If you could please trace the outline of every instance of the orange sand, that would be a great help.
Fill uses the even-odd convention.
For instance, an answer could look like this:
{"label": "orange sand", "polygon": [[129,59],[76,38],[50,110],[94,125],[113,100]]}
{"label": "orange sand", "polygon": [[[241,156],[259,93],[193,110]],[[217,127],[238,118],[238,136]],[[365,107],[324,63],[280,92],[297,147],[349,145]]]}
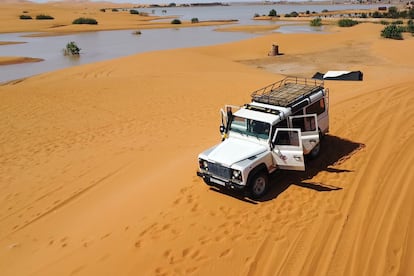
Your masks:
{"label": "orange sand", "polygon": [[[153,52],[56,71],[0,86],[0,189],[0,275],[414,275],[413,163],[414,159],[414,79],[413,37],[398,41],[379,38],[382,26],[366,23],[347,29],[335,29],[329,34],[273,34],[235,43],[216,46]],[[211,190],[196,176],[197,154],[220,140],[218,109],[226,103],[241,104],[248,102],[250,91],[282,78],[284,74],[306,76],[327,70],[361,70],[365,74],[362,82],[325,82],[330,91],[331,132],[322,145],[321,157],[309,163],[305,173],[285,172],[272,177],[272,188],[268,197],[257,203]],[[279,45],[283,56],[267,57],[273,42]]]}

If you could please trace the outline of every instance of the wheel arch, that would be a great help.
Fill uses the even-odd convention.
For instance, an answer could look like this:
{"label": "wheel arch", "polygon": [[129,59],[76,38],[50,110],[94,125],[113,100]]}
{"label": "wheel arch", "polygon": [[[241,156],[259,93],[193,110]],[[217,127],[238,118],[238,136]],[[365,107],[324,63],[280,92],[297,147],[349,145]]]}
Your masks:
{"label": "wheel arch", "polygon": [[246,184],[247,187],[251,186],[251,180],[253,176],[260,172],[265,172],[268,176],[269,174],[266,164],[265,166],[265,163],[259,163],[255,168],[251,170],[248,176]]}

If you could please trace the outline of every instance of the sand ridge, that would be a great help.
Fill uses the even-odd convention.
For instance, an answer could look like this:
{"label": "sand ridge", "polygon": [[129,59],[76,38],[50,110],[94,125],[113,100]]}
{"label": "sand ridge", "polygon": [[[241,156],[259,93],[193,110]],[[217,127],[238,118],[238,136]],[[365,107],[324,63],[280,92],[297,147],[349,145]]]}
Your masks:
{"label": "sand ridge", "polygon": [[[152,275],[411,275],[414,243],[411,199],[414,195],[412,165],[414,157],[413,140],[413,75],[412,38],[401,41],[380,39],[378,25],[362,24],[349,29],[335,29],[329,34],[272,34],[230,44],[146,53],[60,70],[0,86],[0,153],[0,182],[2,193],[0,200],[0,271],[2,275],[95,275],[99,274]],[[220,140],[218,109],[227,103],[240,104],[247,102],[251,91],[282,78],[282,69],[293,65],[292,72],[310,77],[315,69],[358,69],[364,72],[364,82],[325,82],[330,91],[330,135],[324,140],[320,158],[309,163],[306,173],[283,173],[272,177],[272,187],[268,196],[257,203],[239,196],[210,189],[195,175],[198,153]],[[280,45],[284,56],[268,57],[267,53],[274,42]]]}

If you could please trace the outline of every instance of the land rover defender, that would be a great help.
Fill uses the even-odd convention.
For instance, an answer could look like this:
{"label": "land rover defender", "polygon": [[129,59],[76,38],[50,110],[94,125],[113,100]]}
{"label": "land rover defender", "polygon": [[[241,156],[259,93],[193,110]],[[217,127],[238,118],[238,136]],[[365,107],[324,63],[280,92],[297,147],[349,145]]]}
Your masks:
{"label": "land rover defender", "polygon": [[199,166],[197,173],[207,185],[236,190],[245,191],[250,198],[259,199],[265,195],[269,187],[269,175],[276,170],[305,170],[305,154],[314,159],[320,152],[320,140],[329,130],[328,88],[324,88],[323,80],[310,79],[293,77],[288,77],[280,81],[273,83],[253,92],[251,96],[251,102],[240,107],[227,105],[221,110],[222,122],[220,129],[223,138],[220,143],[199,154],[198,158]]}

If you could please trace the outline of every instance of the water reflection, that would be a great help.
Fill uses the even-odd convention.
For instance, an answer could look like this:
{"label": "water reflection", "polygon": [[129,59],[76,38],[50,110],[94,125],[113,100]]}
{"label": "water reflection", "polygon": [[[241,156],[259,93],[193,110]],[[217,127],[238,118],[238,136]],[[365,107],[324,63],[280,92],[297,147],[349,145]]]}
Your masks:
{"label": "water reflection", "polygon": [[[44,62],[0,66],[0,82],[21,78],[66,67],[121,57],[137,53],[144,52],[178,48],[211,45],[245,39],[255,36],[254,34],[242,33],[233,33],[217,32],[213,31],[214,27],[198,27],[194,28],[142,30],[142,35],[133,34],[133,30],[91,32],[68,35],[64,36],[46,37],[22,37],[22,34],[0,34],[0,41],[21,41],[26,43],[0,46],[0,56],[26,56],[44,59]],[[68,42],[75,41],[81,49],[81,57],[78,59],[72,59],[63,55],[63,50]]]}

